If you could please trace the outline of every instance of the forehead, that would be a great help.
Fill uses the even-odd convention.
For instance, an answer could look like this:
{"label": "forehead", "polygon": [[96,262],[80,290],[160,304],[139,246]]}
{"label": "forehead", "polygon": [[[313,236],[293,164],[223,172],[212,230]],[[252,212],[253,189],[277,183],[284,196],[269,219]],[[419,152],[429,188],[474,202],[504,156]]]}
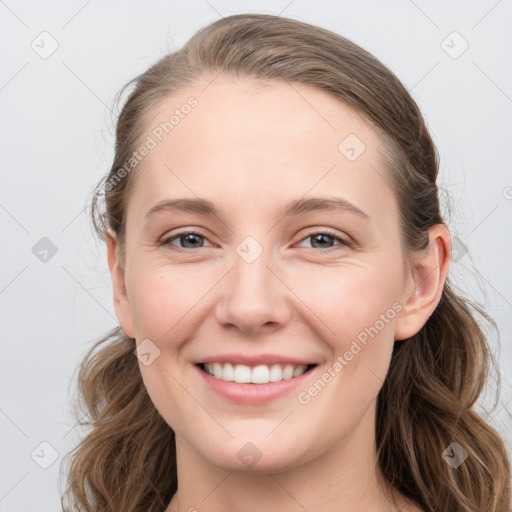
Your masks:
{"label": "forehead", "polygon": [[318,193],[337,194],[365,206],[370,214],[395,200],[380,155],[381,141],[369,123],[348,106],[327,93],[309,85],[279,81],[264,82],[246,78],[235,79],[222,76],[199,87],[192,87],[163,100],[147,122],[143,137],[149,137],[155,142],[154,147],[139,165],[137,181],[129,209],[147,209],[160,200],[175,197],[206,197],[216,202],[227,200],[257,212],[268,206],[273,198],[277,202]]}

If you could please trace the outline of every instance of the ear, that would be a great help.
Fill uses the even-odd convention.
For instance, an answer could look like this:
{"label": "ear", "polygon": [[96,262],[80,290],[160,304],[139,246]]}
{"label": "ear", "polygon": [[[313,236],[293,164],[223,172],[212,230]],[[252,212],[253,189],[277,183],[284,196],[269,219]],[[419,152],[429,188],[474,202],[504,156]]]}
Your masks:
{"label": "ear", "polygon": [[120,264],[118,256],[118,246],[115,234],[109,230],[107,234],[107,243],[108,263],[113,285],[113,290],[114,308],[116,316],[124,332],[131,338],[135,338],[135,334],[133,326],[133,322],[129,302],[125,285],[125,276],[124,270]]}
{"label": "ear", "polygon": [[424,250],[412,255],[410,266],[402,300],[403,308],[397,316],[395,327],[395,340],[401,340],[409,338],[419,332],[436,308],[441,298],[451,256],[451,244],[449,231],[444,224],[438,224],[429,229],[429,244]]}

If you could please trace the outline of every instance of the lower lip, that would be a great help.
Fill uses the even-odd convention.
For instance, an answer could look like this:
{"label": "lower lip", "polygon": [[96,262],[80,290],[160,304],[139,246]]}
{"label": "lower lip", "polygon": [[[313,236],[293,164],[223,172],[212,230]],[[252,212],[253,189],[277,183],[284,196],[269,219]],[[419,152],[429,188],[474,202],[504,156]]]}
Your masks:
{"label": "lower lip", "polygon": [[219,379],[209,374],[196,365],[197,370],[210,388],[215,392],[224,398],[232,402],[244,404],[261,404],[266,403],[288,394],[299,386],[315,371],[316,367],[310,369],[299,376],[287,380],[283,380],[276,382],[270,382],[266,384],[259,384],[249,383],[245,384]]}

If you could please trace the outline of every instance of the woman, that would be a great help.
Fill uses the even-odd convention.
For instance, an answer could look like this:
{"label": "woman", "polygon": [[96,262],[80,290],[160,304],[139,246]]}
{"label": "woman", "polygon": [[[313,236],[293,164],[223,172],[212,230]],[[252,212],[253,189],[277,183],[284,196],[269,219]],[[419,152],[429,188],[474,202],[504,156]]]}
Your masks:
{"label": "woman", "polygon": [[368,52],[332,32],[287,18],[251,14],[227,17],[200,30],[182,49],[163,58],[139,77],[118,119],[115,158],[110,172],[98,186],[91,207],[97,231],[107,242],[115,309],[120,325],[96,344],[80,366],[79,385],[91,429],[71,455],[66,510],[142,512],[294,510],[353,511],[507,511],[510,504],[510,469],[502,440],[472,409],[484,384],[490,349],[472,311],[483,313],[452,291],[447,276],[451,251],[450,234],[440,214],[437,186],[438,157],[418,107],[398,79]]}

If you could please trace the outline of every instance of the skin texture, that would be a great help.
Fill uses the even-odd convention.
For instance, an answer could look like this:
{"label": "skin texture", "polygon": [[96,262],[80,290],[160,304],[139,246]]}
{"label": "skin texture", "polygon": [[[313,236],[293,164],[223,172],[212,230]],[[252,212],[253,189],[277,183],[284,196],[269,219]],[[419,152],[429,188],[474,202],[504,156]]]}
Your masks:
{"label": "skin texture", "polygon": [[[166,511],[292,511],[305,510],[342,511],[396,511],[377,486],[375,439],[376,399],[388,369],[394,340],[408,338],[420,330],[440,300],[449,260],[449,233],[442,224],[430,229],[430,246],[423,252],[405,255],[400,240],[397,202],[379,152],[380,140],[374,130],[350,108],[323,92],[305,84],[265,83],[220,76],[206,88],[191,88],[166,100],[147,125],[147,134],[193,94],[199,103],[143,160],[127,206],[126,259],[123,267],[116,256],[116,237],[108,236],[108,257],[113,283],[115,312],[123,329],[139,343],[148,338],[161,352],[149,366],[140,363],[143,380],[156,407],[176,434],[179,489]],[[232,404],[207,387],[194,363],[204,357],[224,353],[291,355],[318,364],[301,388],[264,405]],[[400,310],[378,332],[308,404],[298,402],[297,391],[307,391],[364,330],[371,326],[395,304]],[[304,197],[321,196],[344,198],[366,212],[368,219],[350,212],[315,211],[282,218],[279,210],[287,201]],[[200,197],[213,201],[223,213],[220,217],[188,213],[160,212],[145,222],[145,213],[162,199]],[[366,144],[360,157],[351,162],[337,147],[351,133]],[[254,238],[264,252],[250,264],[235,251],[248,235]],[[261,452],[261,459],[249,469],[236,454],[250,441]],[[352,242],[351,248],[333,238],[315,246],[315,235],[327,229]],[[187,229],[206,237],[193,241],[177,238],[163,246],[158,242]],[[396,493],[401,510],[421,510]]]}

